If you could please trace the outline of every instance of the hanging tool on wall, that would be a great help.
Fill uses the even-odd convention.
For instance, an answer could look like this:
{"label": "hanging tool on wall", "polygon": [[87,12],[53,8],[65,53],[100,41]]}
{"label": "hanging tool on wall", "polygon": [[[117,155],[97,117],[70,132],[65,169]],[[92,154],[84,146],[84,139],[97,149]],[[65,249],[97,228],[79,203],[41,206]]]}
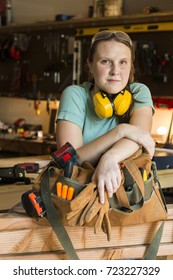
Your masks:
{"label": "hanging tool on wall", "polygon": [[156,47],[154,42],[152,41],[145,41],[141,40],[143,41],[136,41],[136,54],[135,52],[136,58],[136,70],[140,75],[147,75],[145,74],[153,75],[152,66],[153,68],[153,61],[155,60],[156,56]]}
{"label": "hanging tool on wall", "polygon": [[79,40],[75,40],[74,43],[73,61],[73,84],[78,84],[80,83],[81,67],[81,41]]}
{"label": "hanging tool on wall", "polygon": [[52,58],[52,34],[53,33],[49,32],[45,34],[44,37],[44,47],[49,56],[49,60],[53,59]]}
{"label": "hanging tool on wall", "polygon": [[28,60],[24,60],[22,61],[21,72],[21,76],[20,91],[20,96],[25,97],[27,97],[27,85],[28,85],[30,81],[29,70],[28,72],[28,67],[30,63],[30,61]]}
{"label": "hanging tool on wall", "polygon": [[47,99],[46,108],[48,114],[50,114],[50,94]]}
{"label": "hanging tool on wall", "polygon": [[59,33],[55,33],[54,41],[55,39],[54,46],[54,50],[56,57],[56,71],[54,77],[55,80],[53,81],[59,84],[61,80],[60,69],[61,69],[60,58],[60,35]]}
{"label": "hanging tool on wall", "polygon": [[171,63],[173,59],[173,55],[172,55],[169,53],[161,54],[157,54],[156,52],[155,59],[153,60],[152,71],[152,75],[156,81],[161,81],[163,83],[167,83],[170,77],[168,76],[172,75],[172,67]]}
{"label": "hanging tool on wall", "polygon": [[39,109],[40,101],[40,92],[38,90],[38,78],[37,74],[33,73],[32,76],[32,86],[33,94],[34,104],[34,108],[36,111],[36,115],[40,115],[40,107]]}
{"label": "hanging tool on wall", "polygon": [[21,68],[22,70],[21,62],[22,61],[18,60],[14,63],[12,77],[12,81],[10,86],[10,90],[15,91],[17,91],[18,92],[20,88],[21,78]]}

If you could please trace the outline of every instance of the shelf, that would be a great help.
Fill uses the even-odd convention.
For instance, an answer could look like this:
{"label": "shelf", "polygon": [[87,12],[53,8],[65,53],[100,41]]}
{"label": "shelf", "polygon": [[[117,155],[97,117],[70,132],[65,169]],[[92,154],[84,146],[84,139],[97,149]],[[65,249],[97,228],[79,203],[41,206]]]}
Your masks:
{"label": "shelf", "polygon": [[73,30],[77,28],[94,27],[98,27],[108,25],[123,25],[149,23],[168,22],[172,22],[173,20],[173,11],[172,11],[168,13],[153,13],[148,15],[142,14],[128,15],[113,17],[90,18],[78,19],[72,19],[65,21],[49,21],[33,23],[23,24],[18,25],[12,24],[8,26],[1,27],[0,30],[0,34],[4,34],[16,32],[32,32],[43,31],[64,30],[69,30],[69,34]]}

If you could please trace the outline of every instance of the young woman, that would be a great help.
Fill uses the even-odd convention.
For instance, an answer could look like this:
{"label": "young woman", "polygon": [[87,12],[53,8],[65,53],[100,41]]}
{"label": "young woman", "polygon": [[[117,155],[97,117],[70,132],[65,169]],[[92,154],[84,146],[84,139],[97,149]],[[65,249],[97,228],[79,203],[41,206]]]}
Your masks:
{"label": "young woman", "polygon": [[121,178],[119,162],[133,154],[141,145],[153,158],[155,144],[150,134],[152,125],[153,105],[151,95],[148,87],[143,84],[134,82],[134,51],[132,42],[129,36],[125,33],[120,31],[105,30],[97,33],[92,39],[87,61],[92,80],[91,82],[86,82],[80,85],[72,85],[67,87],[63,92],[61,97],[57,122],[57,146],[58,148],[68,141],[74,146],[79,156],[79,163],[86,161],[90,161],[96,168],[92,179],[96,182],[99,193],[100,202],[104,204],[104,190],[106,190],[110,198],[120,185]]}

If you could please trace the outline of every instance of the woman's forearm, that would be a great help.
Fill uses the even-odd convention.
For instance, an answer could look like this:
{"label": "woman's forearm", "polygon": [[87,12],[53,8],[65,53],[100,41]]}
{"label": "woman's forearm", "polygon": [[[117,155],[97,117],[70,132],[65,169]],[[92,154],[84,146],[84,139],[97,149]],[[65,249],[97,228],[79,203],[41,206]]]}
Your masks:
{"label": "woman's forearm", "polygon": [[[78,126],[72,123],[65,121],[61,120],[63,121],[58,121],[56,130],[57,140],[57,149],[58,149],[67,142],[70,142],[77,151],[78,155],[79,155],[78,160],[80,164],[84,161],[89,161],[93,164],[96,164],[102,155],[103,154],[112,147],[112,145],[121,139],[127,136],[127,134],[131,134],[133,126],[129,124],[120,124],[115,127],[111,130],[87,144],[83,145],[82,132],[81,128]],[[128,133],[126,132],[129,131]]]}
{"label": "woman's forearm", "polygon": [[124,139],[121,139],[117,142],[102,156],[102,160],[104,160],[109,157],[115,158],[114,159],[115,163],[118,163],[127,158],[137,151],[138,150],[140,146],[135,142],[129,139],[128,139],[122,138]]}
{"label": "woman's forearm", "polygon": [[129,124],[120,124],[105,134],[101,136],[89,143],[78,148],[77,151],[77,152],[79,156],[79,163],[81,163],[84,161],[89,161],[93,164],[95,165],[103,154],[109,150],[116,142],[125,137],[125,130]]}
{"label": "woman's forearm", "polygon": [[155,143],[151,137],[149,132],[148,132],[137,124],[120,124],[105,134],[99,137],[87,144],[83,145],[82,133],[81,128],[69,122],[59,121],[57,125],[57,148],[61,147],[67,141],[71,143],[77,151],[78,155],[79,155],[78,160],[80,164],[84,161],[90,161],[94,165],[96,165],[103,154],[110,150],[116,142],[119,146],[120,145],[119,141],[126,138],[126,141],[120,143],[130,143],[131,149],[127,144],[127,151],[126,147],[122,147],[123,154],[128,155],[130,150],[134,148],[134,152],[138,149],[138,145],[142,146],[147,150],[151,157],[153,156]]}
{"label": "woman's forearm", "polygon": [[86,145],[82,146],[81,148],[77,149],[79,156],[79,162],[81,163],[84,161],[89,161],[93,164],[96,164],[101,157],[105,155],[105,157],[114,155],[116,154],[116,158],[117,162],[119,162],[124,159],[130,156],[139,149],[141,145],[149,154],[151,158],[153,157],[155,148],[155,143],[154,141],[148,132],[138,127],[132,125],[126,124],[122,124],[113,129],[109,132]]}

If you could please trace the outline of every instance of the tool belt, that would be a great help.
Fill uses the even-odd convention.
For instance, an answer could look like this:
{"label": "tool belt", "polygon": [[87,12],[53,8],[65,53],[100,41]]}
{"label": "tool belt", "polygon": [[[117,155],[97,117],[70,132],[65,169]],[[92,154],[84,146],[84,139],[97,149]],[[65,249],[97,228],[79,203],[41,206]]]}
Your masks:
{"label": "tool belt", "polygon": [[[64,177],[64,168],[58,168],[54,161],[50,162],[36,179],[33,185],[33,191],[22,194],[22,202],[26,211],[30,216],[47,217],[48,220],[65,250],[72,260],[78,258],[64,225],[73,226],[88,226],[93,227],[93,233],[98,234],[102,229],[106,234],[108,242],[111,238],[111,227],[118,226],[122,226],[147,223],[152,223],[155,231],[155,222],[167,220],[167,209],[160,185],[158,180],[156,167],[155,163],[151,161],[150,157],[140,149],[133,155],[120,163],[120,167],[122,179],[120,186],[112,198],[108,198],[106,190],[105,193],[105,203],[100,205],[98,191],[95,183],[90,181],[94,170],[93,166],[89,162],[84,163],[80,166],[73,165],[72,173],[70,178]],[[153,235],[153,239],[143,259],[155,259],[157,254],[162,234],[164,223],[161,223],[160,227]]]}

